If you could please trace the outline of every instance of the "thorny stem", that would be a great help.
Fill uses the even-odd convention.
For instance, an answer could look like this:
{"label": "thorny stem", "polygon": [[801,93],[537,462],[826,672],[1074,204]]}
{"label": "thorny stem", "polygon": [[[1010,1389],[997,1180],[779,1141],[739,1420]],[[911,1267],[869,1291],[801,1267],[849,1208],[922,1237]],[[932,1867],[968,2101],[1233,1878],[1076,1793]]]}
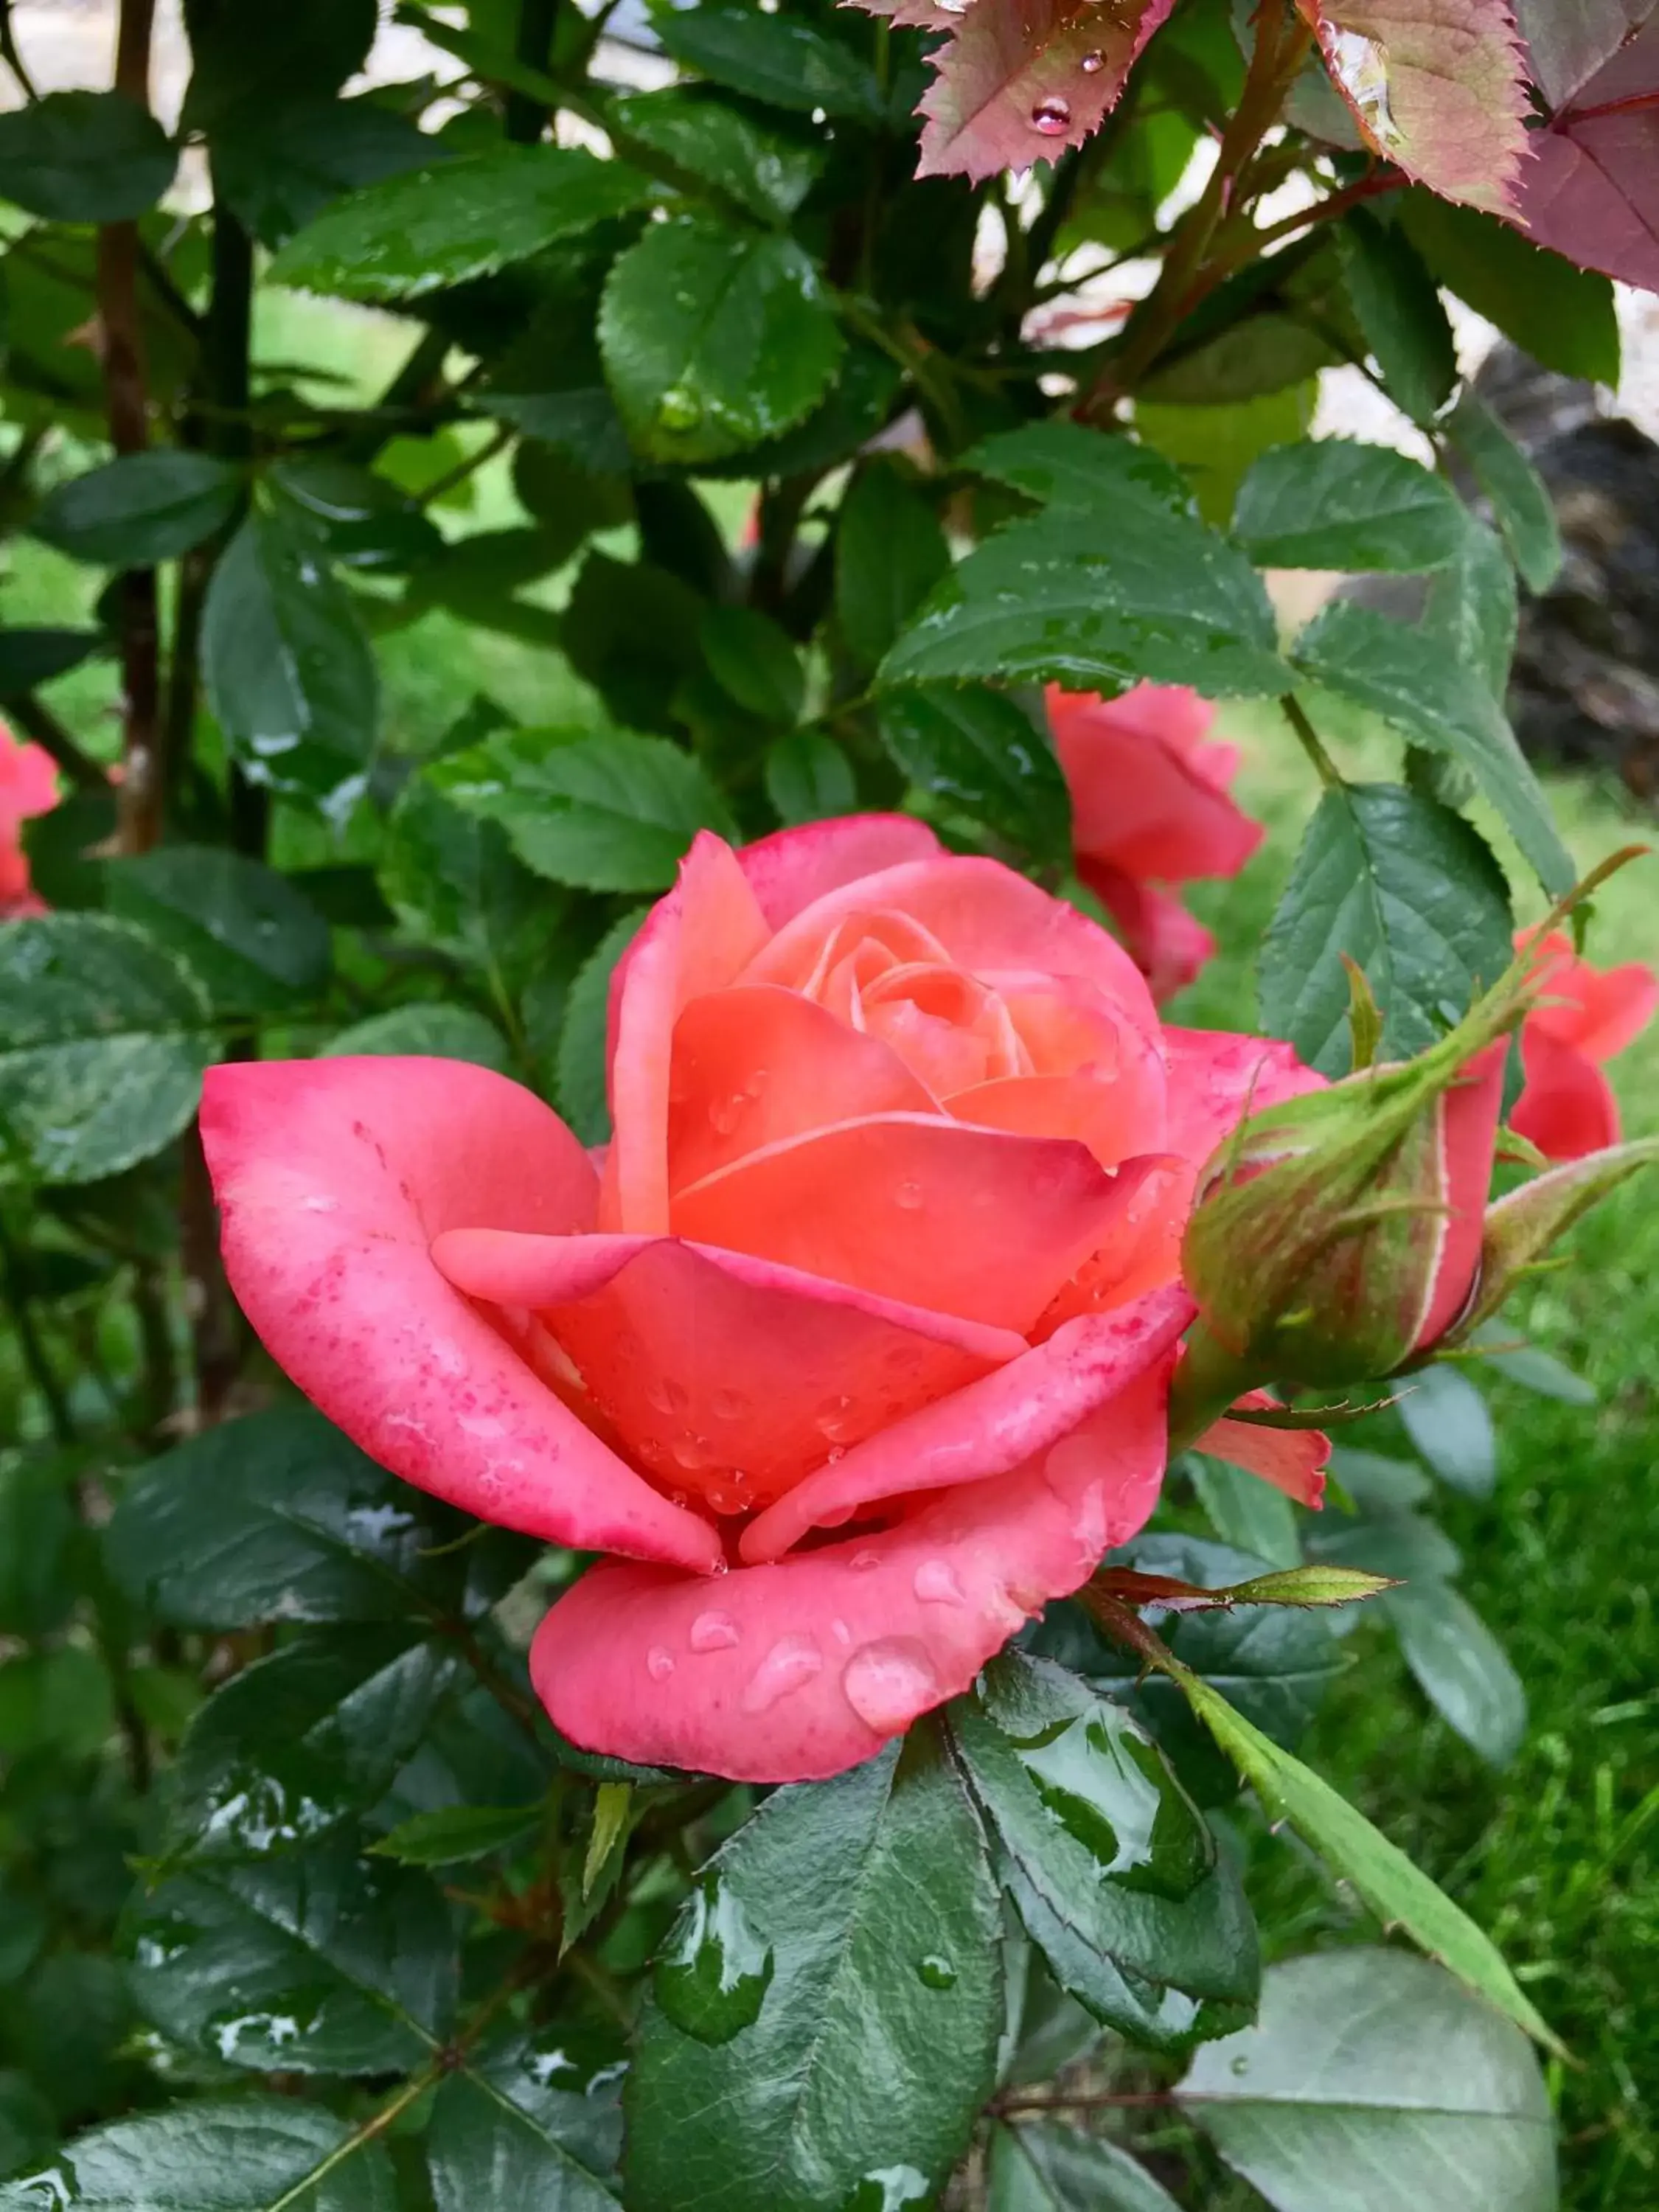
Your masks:
{"label": "thorny stem", "polygon": [[1343,781],[1311,721],[1294,694],[1287,693],[1279,699],[1281,708],[1316,771],[1322,785],[1328,789],[1340,788]]}
{"label": "thorny stem", "polygon": [[[159,758],[160,645],[156,574],[152,567],[129,569],[119,580],[124,775],[118,802],[118,844],[125,854],[143,854],[155,844],[161,835],[163,798],[161,764]],[[131,221],[103,225],[98,237],[96,292],[107,416],[112,444],[120,457],[141,453],[149,442],[149,415],[137,284],[141,255],[137,224]],[[114,76],[116,91],[147,107],[155,0],[120,0]]]}

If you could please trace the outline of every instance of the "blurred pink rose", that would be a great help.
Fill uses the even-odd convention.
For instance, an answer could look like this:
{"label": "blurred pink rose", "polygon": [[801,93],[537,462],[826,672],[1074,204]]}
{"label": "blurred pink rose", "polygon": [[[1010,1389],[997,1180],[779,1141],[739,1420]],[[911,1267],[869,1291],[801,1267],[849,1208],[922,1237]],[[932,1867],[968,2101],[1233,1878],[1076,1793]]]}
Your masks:
{"label": "blurred pink rose", "polygon": [[[1567,935],[1553,931],[1541,939],[1543,1000],[1528,1013],[1520,1036],[1526,1083],[1510,1117],[1510,1125],[1553,1161],[1574,1159],[1618,1143],[1620,1134],[1620,1111],[1601,1065],[1629,1045],[1659,1009],[1659,978],[1644,963],[1628,963],[1603,971],[1576,956]],[[1517,949],[1533,940],[1536,932],[1521,932],[1516,938]]]}
{"label": "blurred pink rose", "polygon": [[1141,683],[1113,701],[1049,687],[1047,702],[1059,757],[1071,793],[1078,874],[1111,913],[1159,1003],[1191,981],[1215,948],[1213,938],[1164,886],[1237,873],[1261,842],[1262,827],[1241,811],[1228,793],[1240,759],[1237,747],[1208,740],[1215,708],[1188,689]]}
{"label": "blurred pink rose", "polygon": [[0,725],[0,919],[15,920],[40,914],[46,910],[32,889],[28,863],[20,842],[23,820],[49,811],[58,800],[57,770],[50,756],[36,744],[18,741],[3,725]]}
{"label": "blurred pink rose", "polygon": [[[1241,1111],[1316,1085],[1283,1044],[1162,1029],[1141,975],[1105,931],[993,860],[949,856],[916,821],[869,816],[789,830],[739,852],[702,835],[612,983],[608,1075],[616,1133],[601,1165],[530,1091],[471,1064],[376,1058],[222,1066],[209,1074],[202,1119],[233,1285],[270,1352],[324,1411],[384,1465],[491,1521],[605,1554],[552,1609],[532,1653],[535,1685],[556,1722],[576,1742],[623,1756],[766,1781],[834,1774],[969,1684],[1009,1636],[1145,1522],[1164,1471],[1167,1380],[1192,1306],[1178,1283],[1178,1247],[1197,1170]],[[1316,1492],[1319,1447],[1239,1425],[1215,1444],[1308,1497]]]}

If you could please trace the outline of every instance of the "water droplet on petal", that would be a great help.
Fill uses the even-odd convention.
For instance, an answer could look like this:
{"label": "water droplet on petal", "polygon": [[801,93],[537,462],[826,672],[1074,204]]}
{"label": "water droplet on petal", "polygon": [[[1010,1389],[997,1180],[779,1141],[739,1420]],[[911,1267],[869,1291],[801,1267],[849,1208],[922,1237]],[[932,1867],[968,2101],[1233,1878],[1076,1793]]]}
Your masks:
{"label": "water droplet on petal", "polygon": [[671,1652],[661,1645],[651,1647],[647,1657],[647,1669],[652,1680],[661,1681],[675,1672],[675,1661]]}
{"label": "water droplet on petal", "polygon": [[1091,50],[1081,58],[1080,67],[1085,75],[1093,75],[1097,73],[1104,67],[1105,57],[1100,50]]}
{"label": "water droplet on petal", "polygon": [[1030,111],[1030,125],[1041,135],[1051,137],[1063,136],[1069,131],[1072,123],[1072,112],[1068,102],[1056,95],[1038,101]]}
{"label": "water droplet on petal", "polygon": [[715,1392],[712,1401],[712,1408],[716,1417],[723,1420],[736,1421],[744,1417],[750,1410],[750,1401],[744,1394],[732,1389],[722,1389]]}
{"label": "water droplet on petal", "polygon": [[690,1650],[696,1653],[705,1654],[734,1647],[740,1642],[740,1631],[730,1614],[718,1611],[708,1611],[697,1615],[691,1625],[688,1639]]}
{"label": "water droplet on petal", "polygon": [[845,1439],[855,1424],[848,1418],[854,1406],[854,1400],[847,1395],[837,1395],[823,1401],[814,1412],[814,1425],[822,1435],[833,1441]]}
{"label": "water droplet on petal", "polygon": [[917,1598],[924,1601],[954,1604],[965,1603],[964,1592],[950,1563],[943,1559],[934,1559],[922,1563],[915,1571],[913,1586]]}
{"label": "water droplet on petal", "polygon": [[662,2009],[678,2027],[706,2045],[721,2045],[756,2021],[775,1972],[773,1951],[757,1930],[737,1893],[720,1877],[705,1875],[692,1892],[656,1965],[654,1990]]}
{"label": "water droplet on petal", "polygon": [[859,1718],[877,1733],[884,1736],[902,1728],[935,1700],[939,1686],[928,1649],[917,1638],[880,1638],[862,1647],[848,1661],[841,1682],[847,1701]]}
{"label": "water droplet on petal", "polygon": [[957,1978],[957,1970],[950,1960],[939,1954],[927,1954],[918,1962],[916,1971],[925,1986],[938,1990],[946,1990],[955,1986]]}
{"label": "water droplet on petal", "polygon": [[902,1210],[914,1212],[921,1209],[924,1203],[924,1194],[921,1182],[907,1179],[899,1183],[895,1193],[895,1202]]}
{"label": "water droplet on petal", "polygon": [[654,1410],[663,1413],[676,1414],[684,1413],[690,1402],[689,1395],[680,1384],[662,1376],[653,1376],[646,1382],[644,1393],[647,1401]]}
{"label": "water droplet on petal", "polygon": [[746,1092],[738,1091],[712,1102],[708,1109],[708,1118],[717,1134],[729,1135],[737,1127],[750,1101]]}
{"label": "water droplet on petal", "polygon": [[744,1712],[761,1713],[802,1687],[822,1670],[824,1660],[816,1643],[809,1637],[792,1635],[781,1638],[772,1647],[749,1682],[741,1700]]}
{"label": "water droplet on petal", "polygon": [[856,1572],[866,1572],[873,1570],[880,1565],[880,1555],[874,1551],[864,1550],[854,1554],[848,1564],[851,1571]]}
{"label": "water droplet on petal", "polygon": [[672,1448],[672,1456],[676,1464],[688,1473],[697,1472],[708,1465],[708,1448],[707,1440],[687,1432],[676,1440]]}

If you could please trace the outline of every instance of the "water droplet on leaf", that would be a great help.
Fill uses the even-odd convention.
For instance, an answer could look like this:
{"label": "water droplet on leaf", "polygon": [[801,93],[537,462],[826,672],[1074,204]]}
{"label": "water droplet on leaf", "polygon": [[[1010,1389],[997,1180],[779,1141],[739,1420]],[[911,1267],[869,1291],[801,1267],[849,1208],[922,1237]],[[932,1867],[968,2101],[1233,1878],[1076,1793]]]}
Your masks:
{"label": "water droplet on leaf", "polygon": [[926,1987],[938,1990],[946,1990],[954,1987],[957,1979],[957,1970],[950,1960],[939,1954],[927,1954],[917,1963],[917,1975]]}
{"label": "water droplet on leaf", "polygon": [[1072,123],[1072,112],[1068,102],[1056,95],[1038,101],[1030,111],[1030,125],[1041,135],[1051,137],[1063,136],[1069,131]]}
{"label": "water droplet on leaf", "polygon": [[1200,1815],[1160,1759],[1155,1747],[1135,1733],[1125,1717],[1102,1709],[1053,1723],[1031,1737],[1013,1740],[1018,1756],[1038,1796],[1052,1816],[1096,1861],[1101,1876],[1125,1887],[1182,1899],[1205,1876],[1213,1862],[1214,1844]]}
{"label": "water droplet on leaf", "polygon": [[1080,67],[1085,75],[1097,75],[1104,66],[1105,56],[1098,50],[1091,50],[1081,58]]}
{"label": "water droplet on leaf", "polygon": [[656,419],[659,428],[672,434],[687,433],[696,428],[702,420],[703,406],[696,394],[685,387],[676,386],[665,392],[658,404]]}
{"label": "water droplet on leaf", "polygon": [[923,2203],[930,2192],[926,2176],[911,2166],[901,2165],[867,2172],[842,2201],[836,2212],[906,2212],[906,2208]]}
{"label": "water droplet on leaf", "polygon": [[774,1954],[754,1926],[739,1898],[719,1875],[704,1875],[692,1892],[655,1966],[655,1997],[668,2018],[685,2033],[708,2045],[723,2044],[757,2020],[774,1972]]}

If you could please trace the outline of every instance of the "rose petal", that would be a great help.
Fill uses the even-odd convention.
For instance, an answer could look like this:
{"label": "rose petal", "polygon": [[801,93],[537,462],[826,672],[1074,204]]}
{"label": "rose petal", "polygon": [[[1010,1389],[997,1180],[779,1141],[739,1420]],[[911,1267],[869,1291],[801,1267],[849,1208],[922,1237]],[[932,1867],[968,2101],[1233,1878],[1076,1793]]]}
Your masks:
{"label": "rose petal", "polygon": [[1055,744],[1073,800],[1074,847],[1079,854],[1104,862],[1133,878],[1171,883],[1237,874],[1260,846],[1265,830],[1241,811],[1223,787],[1229,759],[1206,763],[1200,734],[1212,711],[1183,689],[1141,684],[1114,701],[1051,690],[1048,699]]}
{"label": "rose petal", "polygon": [[727,986],[767,939],[767,926],[735,854],[722,841],[703,831],[682,861],[678,887],[653,908],[612,977],[606,1079],[616,1131],[607,1159],[600,1218],[607,1229],[659,1234],[668,1227],[667,1136],[670,1105],[672,1038],[677,1018],[690,999]]}
{"label": "rose petal", "polygon": [[1552,1161],[1562,1162],[1577,1158],[1619,1142],[1621,1121],[1616,1100],[1605,1073],[1586,1053],[1547,1034],[1539,1034],[1530,1016],[1522,1031],[1522,1049],[1526,1083],[1509,1118],[1510,1126]]}
{"label": "rose petal", "polygon": [[889,1302],[754,1258],[660,1238],[534,1237],[460,1229],[434,1241],[433,1258],[449,1280],[472,1297],[537,1312],[580,1370],[596,1424],[606,1426],[670,1488],[698,1494],[721,1513],[763,1504],[835,1452],[1026,1352],[1020,1337]]}
{"label": "rose petal", "polygon": [[1004,1134],[942,1118],[890,1115],[834,1127],[754,1153],[676,1194],[672,1210],[674,1232],[696,1242],[747,1252],[905,1303],[1006,1328],[1024,1329],[1060,1285],[1101,1244],[1121,1203],[1112,1181],[1080,1143]]}
{"label": "rose petal", "polygon": [[1154,1000],[1161,1005],[1194,981],[1217,950],[1216,939],[1176,897],[1104,863],[1079,855],[1078,865],[1079,878],[1099,897],[1121,929],[1125,945],[1147,979]]}
{"label": "rose petal", "polygon": [[929,933],[945,950],[953,963],[1009,993],[1005,978],[1074,977],[1091,983],[1144,1034],[1156,1039],[1158,1022],[1145,981],[1125,950],[1095,922],[996,861],[955,856],[891,868],[829,893],[787,922],[753,963],[743,980],[800,987],[815,965],[819,947],[837,922],[850,915],[890,909],[902,913]]}
{"label": "rose petal", "polygon": [[1442,1100],[1443,1188],[1449,1209],[1426,1313],[1413,1342],[1419,1346],[1433,1345],[1458,1316],[1468,1297],[1479,1267],[1508,1054],[1508,1039],[1499,1039],[1476,1054]]}
{"label": "rose petal", "polygon": [[881,1431],[793,1488],[744,1528],[738,1548],[745,1564],[759,1565],[781,1558],[814,1526],[830,1526],[874,1503],[1007,1474],[1067,1435],[1120,1391],[1143,1364],[1146,1343],[1168,1344],[1192,1317],[1192,1303],[1180,1289],[1168,1288],[1130,1307],[1072,1322],[1024,1357]]}
{"label": "rose petal", "polygon": [[1025,1135],[1073,1139],[1086,1146],[1102,1166],[1113,1170],[1132,1154],[1144,1152],[1164,1125],[1164,1085],[1163,1067],[1149,1054],[1142,1063],[1131,1062],[1115,1080],[1080,1074],[1012,1077],[978,1085],[951,1095],[945,1103],[951,1116],[969,1123]]}
{"label": "rose petal", "polygon": [[1094,1254],[1060,1289],[1030,1333],[1035,1341],[1043,1341],[1068,1321],[1143,1297],[1179,1279],[1181,1244],[1188,1216],[1194,1170],[1171,1155],[1153,1155],[1125,1162],[1115,1176],[1121,1203],[1109,1231]]}
{"label": "rose petal", "polygon": [[927,1113],[935,1109],[933,1097],[886,1043],[852,1029],[811,1000],[772,986],[719,991],[690,1003],[675,1027],[668,1128],[669,1181],[675,1190],[717,1171],[753,1150],[829,1125],[888,1112]]}
{"label": "rose petal", "polygon": [[[1315,1430],[1276,1430],[1224,1417],[1198,1438],[1193,1448],[1254,1474],[1304,1505],[1316,1509],[1322,1505],[1331,1448],[1329,1437]],[[1257,1390],[1238,1400],[1235,1407],[1255,1410],[1279,1409],[1279,1401],[1265,1391]]]}
{"label": "rose petal", "polygon": [[721,1556],[714,1530],[658,1493],[592,1436],[441,1274],[428,1255],[433,1237],[454,1226],[481,1224],[560,1233],[583,1229],[592,1216],[596,1178],[582,1148],[550,1109],[518,1085],[478,1066],[434,1059],[344,1058],[303,1062],[233,1063],[207,1073],[201,1131],[222,1213],[225,1266],[233,1290],[267,1349],[312,1400],[367,1452],[402,1477],[489,1520],[558,1542],[710,1570]]}
{"label": "rose petal", "polygon": [[1324,1086],[1326,1079],[1302,1064],[1291,1047],[1280,1042],[1239,1034],[1188,1030],[1165,1025],[1163,1035],[1169,1073],[1169,1118],[1165,1142],[1167,1148],[1200,1167],[1220,1142],[1245,1115]]}
{"label": "rose petal", "polygon": [[590,1571],[547,1616],[532,1647],[532,1678],[555,1723],[577,1744],[622,1757],[760,1782],[823,1779],[868,1757],[923,1712],[969,1688],[988,1659],[1047,1601],[1077,1589],[1108,1549],[1137,1532],[1155,1504],[1164,1468],[1168,1372],[1174,1353],[1147,1345],[1147,1368],[1089,1421],[1018,1474],[949,1491],[894,1528],[699,1583],[659,1569],[603,1564]]}
{"label": "rose petal", "polygon": [[860,879],[904,864],[938,859],[941,851],[937,837],[922,823],[904,816],[872,814],[842,817],[779,831],[743,848],[738,862],[770,928],[776,929],[828,894]]}
{"label": "rose petal", "polygon": [[[1522,1036],[1547,1036],[1601,1063],[1624,1050],[1646,1026],[1659,1006],[1659,979],[1645,964],[1632,963],[1603,971],[1574,955],[1570,938],[1554,931],[1540,939],[1543,997],[1527,1016]],[[1517,933],[1517,949],[1534,940],[1535,931]]]}

